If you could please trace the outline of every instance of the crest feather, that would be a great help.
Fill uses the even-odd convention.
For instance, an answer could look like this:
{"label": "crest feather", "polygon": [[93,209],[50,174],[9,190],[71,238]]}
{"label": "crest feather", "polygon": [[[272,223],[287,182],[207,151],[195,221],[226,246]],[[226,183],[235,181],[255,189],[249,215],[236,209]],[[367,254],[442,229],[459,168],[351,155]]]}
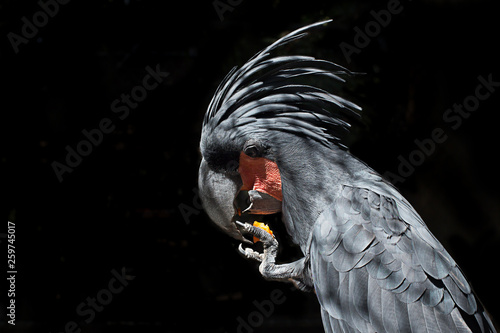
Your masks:
{"label": "crest feather", "polygon": [[235,67],[227,74],[217,89],[210,103],[203,122],[202,137],[210,132],[226,119],[230,119],[241,133],[261,132],[272,130],[287,132],[309,137],[327,145],[333,143],[343,147],[341,139],[348,131],[350,124],[342,118],[348,118],[359,115],[360,107],[345,99],[313,85],[296,83],[297,79],[308,76],[345,82],[341,75],[352,75],[349,70],[332,62],[301,55],[271,57],[271,52],[277,48],[307,35],[306,31],[332,21],[328,20],[309,25],[296,30],[279,39],[255,55],[239,69]]}

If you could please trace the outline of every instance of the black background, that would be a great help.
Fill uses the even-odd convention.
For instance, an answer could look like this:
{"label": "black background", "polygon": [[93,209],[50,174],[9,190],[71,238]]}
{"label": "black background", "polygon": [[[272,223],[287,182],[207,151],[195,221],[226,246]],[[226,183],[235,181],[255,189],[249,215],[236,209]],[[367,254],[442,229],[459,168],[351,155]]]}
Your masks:
{"label": "black background", "polygon": [[[218,83],[233,65],[241,66],[252,55],[288,31],[329,17],[335,20],[326,27],[284,49],[285,54],[299,52],[331,60],[365,75],[353,76],[343,92],[364,109],[364,119],[353,129],[351,151],[381,173],[398,172],[399,156],[406,159],[417,149],[414,139],[427,140],[435,128],[443,128],[447,137],[404,181],[397,184],[467,275],[479,296],[494,318],[500,316],[498,278],[500,219],[498,161],[499,91],[492,94],[455,130],[442,119],[446,110],[475,92],[479,75],[499,83],[498,12],[494,1],[401,1],[402,10],[348,61],[339,46],[343,41],[354,46],[355,26],[363,30],[366,24],[374,20],[369,11],[387,9],[387,1],[235,1],[221,21],[212,1],[72,1],[61,6],[16,53],[7,35],[11,32],[22,36],[23,16],[31,22],[41,7],[36,1],[0,1],[0,79],[2,219],[0,233],[7,233],[7,220],[16,222],[16,326],[6,325],[7,283],[0,289],[0,330],[8,332],[60,332],[73,320],[83,332],[235,332],[242,317],[255,332],[322,332],[315,296],[291,290],[287,285],[263,281],[254,264],[248,263],[235,252],[238,244],[216,230],[199,208],[196,195],[199,139],[203,114]],[[85,138],[81,131],[97,128],[102,118],[110,118],[116,128],[59,182],[51,163],[65,163],[67,145],[74,149]],[[142,83],[148,66],[170,73],[124,120],[110,110],[111,103]],[[76,307],[109,286],[113,269],[120,272],[123,266],[130,277],[136,277],[93,318],[77,315]],[[259,315],[255,302],[266,301],[275,288],[283,292],[284,302],[276,305],[268,317]],[[6,241],[2,242],[2,272],[7,272]]]}

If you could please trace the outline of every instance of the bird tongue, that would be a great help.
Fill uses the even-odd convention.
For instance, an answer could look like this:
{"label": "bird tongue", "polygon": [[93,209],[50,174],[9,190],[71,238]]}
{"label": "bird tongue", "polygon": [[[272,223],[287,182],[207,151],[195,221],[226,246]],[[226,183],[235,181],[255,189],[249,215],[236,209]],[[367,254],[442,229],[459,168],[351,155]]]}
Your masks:
{"label": "bird tongue", "polygon": [[241,190],[246,191],[254,190],[260,192],[265,193],[282,202],[282,192],[280,172],[276,163],[270,160],[261,157],[253,158],[241,152],[238,170],[242,179],[243,184]]}

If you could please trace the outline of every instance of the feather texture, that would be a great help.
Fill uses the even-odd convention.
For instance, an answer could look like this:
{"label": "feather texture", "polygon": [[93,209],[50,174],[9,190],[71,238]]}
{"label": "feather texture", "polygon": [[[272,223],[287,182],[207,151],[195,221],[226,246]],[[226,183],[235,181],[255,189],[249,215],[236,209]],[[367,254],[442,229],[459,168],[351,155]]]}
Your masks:
{"label": "feather texture", "polygon": [[[348,70],[332,62],[305,56],[280,56],[272,57],[271,53],[277,48],[306,35],[307,31],[330,21],[315,23],[294,31],[278,40],[255,55],[239,69],[233,68],[219,85],[204,117],[202,135],[202,140],[225,121],[236,127],[244,127],[238,132],[242,135],[250,132],[257,133],[268,131],[281,131],[310,138],[325,145],[335,144],[344,147],[341,141],[351,125],[345,120],[357,115],[361,108],[352,102],[312,85],[296,83],[298,78],[309,77],[345,82],[342,76],[353,74]],[[267,120],[273,118],[272,122]]]}
{"label": "feather texture", "polygon": [[[403,219],[398,208],[407,204],[397,198],[379,194],[374,190],[343,185],[340,193],[331,206],[320,215],[314,227],[311,249],[312,272],[316,292],[324,313],[323,317],[329,316],[325,323],[339,322],[331,328],[349,326],[348,330],[339,331],[372,332],[494,332],[478,305],[467,281],[452,258],[419,220]],[[407,216],[419,216],[415,213]]]}

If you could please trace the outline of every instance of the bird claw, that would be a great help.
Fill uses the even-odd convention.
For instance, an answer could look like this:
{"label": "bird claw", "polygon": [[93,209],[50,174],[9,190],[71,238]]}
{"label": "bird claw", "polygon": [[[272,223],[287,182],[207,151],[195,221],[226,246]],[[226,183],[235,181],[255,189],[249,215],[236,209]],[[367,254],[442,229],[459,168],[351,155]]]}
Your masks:
{"label": "bird claw", "polygon": [[247,223],[242,223],[236,220],[236,224],[240,227],[240,230],[244,233],[249,234],[259,239],[263,244],[264,250],[263,254],[248,247],[244,248],[241,243],[238,248],[240,254],[249,259],[255,260],[261,263],[265,262],[267,258],[268,259],[272,259],[274,261],[276,254],[278,246],[278,242],[273,236],[263,229],[259,228]]}
{"label": "bird claw", "polygon": [[247,248],[243,248],[243,244],[240,244],[238,248],[239,252],[245,257],[249,259],[255,260],[259,262],[262,262],[264,259],[264,254],[262,253],[260,253],[248,247]]}
{"label": "bird claw", "polygon": [[259,238],[263,245],[264,250],[263,253],[258,252],[250,248],[244,248],[242,243],[239,245],[238,250],[244,257],[260,262],[259,269],[260,272],[265,279],[286,282],[292,282],[299,289],[304,291],[312,289],[312,283],[307,275],[304,274],[306,267],[307,258],[303,258],[291,263],[278,265],[275,263],[279,242],[270,234],[264,230],[246,223],[236,222],[241,232],[253,235],[255,237]]}
{"label": "bird claw", "polygon": [[270,234],[266,231],[260,228],[259,228],[247,223],[242,223],[238,221],[234,222],[239,226],[241,231],[244,233],[250,234],[259,239],[263,244],[265,249],[271,247],[277,247],[278,243],[274,236]]}

